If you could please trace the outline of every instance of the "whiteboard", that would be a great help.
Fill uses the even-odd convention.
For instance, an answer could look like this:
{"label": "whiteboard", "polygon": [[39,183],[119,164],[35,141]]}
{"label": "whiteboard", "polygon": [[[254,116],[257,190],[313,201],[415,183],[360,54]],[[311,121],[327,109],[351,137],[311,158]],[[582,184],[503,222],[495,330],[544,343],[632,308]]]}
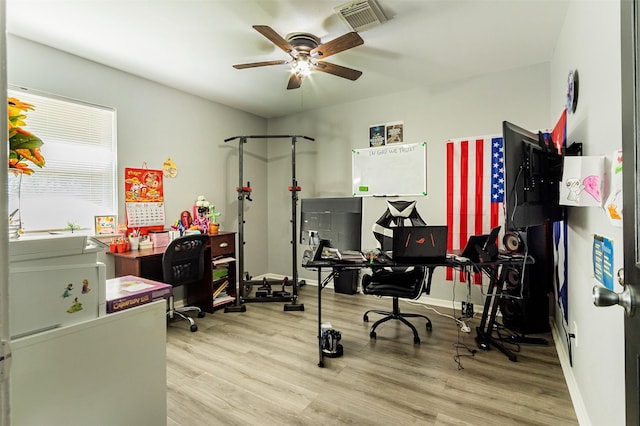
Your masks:
{"label": "whiteboard", "polygon": [[369,148],[352,150],[352,190],[353,196],[411,196],[426,195],[426,142],[416,144],[395,144]]}

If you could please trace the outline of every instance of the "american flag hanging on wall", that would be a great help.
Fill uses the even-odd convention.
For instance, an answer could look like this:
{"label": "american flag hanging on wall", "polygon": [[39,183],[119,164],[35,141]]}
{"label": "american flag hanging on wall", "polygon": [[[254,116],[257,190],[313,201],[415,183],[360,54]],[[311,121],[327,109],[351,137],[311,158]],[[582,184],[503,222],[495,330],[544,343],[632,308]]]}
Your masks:
{"label": "american flag hanging on wall", "polygon": [[[449,229],[448,244],[448,251],[464,249],[470,235],[488,234],[493,227],[504,224],[504,168],[503,141],[501,136],[468,138],[447,141],[446,148],[447,174],[447,224]],[[447,267],[446,280],[453,280],[454,271]],[[481,283],[481,274],[475,274],[471,281],[477,284]],[[461,272],[460,280],[466,279]]]}

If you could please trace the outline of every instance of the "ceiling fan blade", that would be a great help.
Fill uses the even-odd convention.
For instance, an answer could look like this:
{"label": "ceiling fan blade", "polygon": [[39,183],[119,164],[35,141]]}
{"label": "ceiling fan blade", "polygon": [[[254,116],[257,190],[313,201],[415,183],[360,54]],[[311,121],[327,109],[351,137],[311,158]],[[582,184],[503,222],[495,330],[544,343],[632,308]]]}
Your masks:
{"label": "ceiling fan blade", "polygon": [[318,56],[323,59],[340,52],[363,44],[364,42],[357,32],[350,32],[319,46],[311,50],[310,55],[313,56]]}
{"label": "ceiling fan blade", "polygon": [[292,73],[288,82],[287,89],[288,90],[292,89],[296,89],[300,87],[302,83],[302,78],[296,74]]}
{"label": "ceiling fan blade", "polygon": [[288,42],[274,30],[270,27],[265,25],[254,25],[253,28],[261,34],[268,39],[274,44],[287,53],[291,54],[294,49],[292,45]]}
{"label": "ceiling fan blade", "polygon": [[315,70],[331,74],[347,79],[354,81],[358,79],[362,74],[362,72],[357,70],[334,64],[322,61],[319,61],[315,66]]}
{"label": "ceiling fan blade", "polygon": [[243,64],[232,65],[236,69],[242,69],[258,67],[284,64],[288,63],[288,61],[282,60],[275,60],[271,61],[259,62]]}

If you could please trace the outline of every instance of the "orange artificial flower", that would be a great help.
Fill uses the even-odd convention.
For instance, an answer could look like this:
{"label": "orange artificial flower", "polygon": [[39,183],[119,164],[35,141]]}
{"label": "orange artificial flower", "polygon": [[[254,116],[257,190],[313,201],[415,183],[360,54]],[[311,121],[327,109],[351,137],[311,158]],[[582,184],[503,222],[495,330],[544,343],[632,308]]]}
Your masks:
{"label": "orange artificial flower", "polygon": [[25,161],[29,161],[40,168],[44,166],[45,160],[40,151],[40,147],[44,144],[41,139],[21,127],[26,125],[25,121],[27,117],[23,112],[35,109],[32,105],[14,98],[8,97],[8,125],[9,147],[9,168],[21,169],[26,174],[32,174],[33,170],[29,168]]}

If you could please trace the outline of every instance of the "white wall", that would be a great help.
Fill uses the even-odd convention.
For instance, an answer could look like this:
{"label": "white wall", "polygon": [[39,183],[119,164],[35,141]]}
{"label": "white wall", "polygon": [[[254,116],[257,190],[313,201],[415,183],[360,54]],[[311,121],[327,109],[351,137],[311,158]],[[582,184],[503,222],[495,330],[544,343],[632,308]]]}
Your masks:
{"label": "white wall", "polygon": [[[568,301],[568,330],[563,330],[560,311],[554,315],[560,336],[570,331],[577,333],[577,343],[572,346],[573,365],[569,372],[575,379],[584,407],[583,424],[604,425],[621,425],[625,423],[624,410],[624,334],[623,309],[615,307],[606,309],[593,307],[591,292],[594,283],[591,263],[592,235],[599,234],[613,240],[614,254],[614,271],[623,266],[623,228],[612,227],[601,208],[571,208],[569,212]],[[575,114],[568,116],[567,124],[568,134],[567,142],[583,141],[584,155],[605,155],[608,171],[613,151],[621,147],[620,4],[616,0],[571,2],[551,65],[551,119],[558,114],[565,102],[567,76],[570,70],[577,69],[580,77],[578,105]],[[615,291],[620,292],[621,288],[616,282]],[[568,354],[567,344],[563,341],[563,346]]]}
{"label": "white wall", "polygon": [[[123,173],[125,167],[142,167],[144,162],[149,168],[160,169],[164,160],[169,156],[177,163],[178,175],[175,179],[164,178],[166,226],[171,225],[183,210],[190,209],[198,195],[204,195],[223,214],[218,218],[222,230],[234,231],[238,229],[238,203],[235,189],[238,185],[238,140],[224,144],[224,139],[237,135],[262,134],[266,133],[266,120],[262,118],[193,96],[117,70],[14,36],[8,36],[8,82],[12,84],[115,108],[117,112],[117,140],[119,180],[118,186],[119,222],[125,222]],[[255,191],[254,201],[246,210],[246,219],[257,226],[245,232],[245,239],[252,242],[251,248],[247,248],[246,264],[250,267],[265,271],[267,242],[262,233],[267,224],[266,183],[266,144],[245,144],[244,167],[251,170],[251,183]],[[43,150],[46,157],[46,140]]]}
{"label": "white wall", "polygon": [[[540,64],[535,66],[488,75],[452,84],[372,98],[269,121],[269,132],[273,134],[286,132],[309,135],[317,141],[299,143],[296,160],[298,181],[302,188],[301,198],[351,195],[351,150],[368,147],[368,126],[376,123],[400,120],[404,122],[404,143],[427,142],[427,196],[418,198],[418,211],[428,224],[446,224],[445,143],[450,138],[496,134],[502,134],[502,120],[508,120],[530,129],[545,129],[549,127],[549,64]],[[290,168],[284,167],[290,159],[288,144],[270,140],[268,170],[270,199],[269,208],[270,223],[269,234],[269,272],[290,275],[291,267],[291,254],[290,235],[291,200],[285,186],[290,178]],[[364,198],[363,249],[376,247],[370,227],[386,209],[385,199]],[[452,298],[452,283],[444,281],[444,270],[435,270],[431,297],[448,301]],[[300,270],[300,276],[307,279],[316,279],[315,272]],[[480,290],[474,287],[472,294],[476,303],[481,303]],[[458,286],[456,300],[460,300],[466,293],[464,286]]]}

